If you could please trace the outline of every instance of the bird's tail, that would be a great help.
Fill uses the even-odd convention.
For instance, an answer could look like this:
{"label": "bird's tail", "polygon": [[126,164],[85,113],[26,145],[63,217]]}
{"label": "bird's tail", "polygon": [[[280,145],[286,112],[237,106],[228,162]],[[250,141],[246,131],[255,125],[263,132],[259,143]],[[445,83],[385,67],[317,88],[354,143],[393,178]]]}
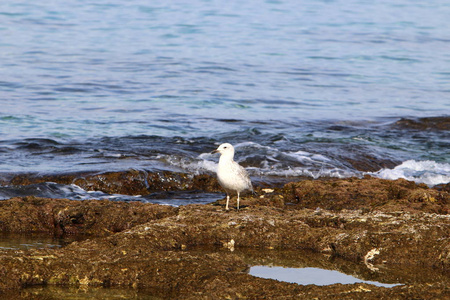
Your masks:
{"label": "bird's tail", "polygon": [[250,190],[253,196],[257,196],[257,194],[254,189],[252,184],[250,184]]}

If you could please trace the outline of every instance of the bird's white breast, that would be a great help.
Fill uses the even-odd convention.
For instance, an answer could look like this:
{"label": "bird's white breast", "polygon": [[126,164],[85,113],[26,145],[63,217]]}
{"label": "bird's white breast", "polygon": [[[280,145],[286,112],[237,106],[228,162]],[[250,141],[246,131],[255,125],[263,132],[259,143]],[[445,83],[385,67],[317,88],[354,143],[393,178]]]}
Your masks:
{"label": "bird's white breast", "polygon": [[236,191],[240,192],[246,189],[249,189],[249,180],[245,170],[232,160],[221,159],[219,163],[217,173],[219,182],[223,188],[229,190]]}

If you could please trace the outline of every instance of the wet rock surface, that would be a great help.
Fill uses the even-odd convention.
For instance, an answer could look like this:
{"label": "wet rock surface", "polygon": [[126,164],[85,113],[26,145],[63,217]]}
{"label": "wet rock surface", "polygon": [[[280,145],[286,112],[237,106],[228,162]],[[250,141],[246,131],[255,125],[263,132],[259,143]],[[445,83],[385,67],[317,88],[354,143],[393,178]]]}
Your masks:
{"label": "wet rock surface", "polygon": [[444,189],[433,189],[424,184],[417,184],[413,182],[402,179],[394,180],[386,180],[374,178],[367,176],[363,179],[357,178],[351,178],[343,180],[323,180],[315,181],[307,180],[296,183],[290,183],[286,185],[283,190],[283,204],[291,204],[296,208],[320,208],[328,210],[357,209],[362,209],[365,211],[372,211],[376,210],[389,212],[398,210],[414,212],[426,212],[442,214],[449,214],[450,194]]}
{"label": "wet rock surface", "polygon": [[9,176],[5,175],[0,180],[0,185],[7,186],[20,186],[46,182],[51,182],[63,184],[74,184],[88,191],[99,191],[111,194],[138,195],[147,195],[157,191],[176,191],[197,190],[207,192],[221,191],[220,187],[215,177],[210,174],[205,174],[193,175],[185,173],[166,171],[155,171],[149,172],[142,170],[129,170],[127,171],[92,173],[54,174],[45,175],[29,173]]}
{"label": "wet rock surface", "polygon": [[[41,299],[25,287],[47,285],[51,286],[88,287],[123,287],[161,298],[184,299],[277,299],[308,298],[353,299],[444,299],[450,296],[450,236],[449,193],[402,180],[392,181],[370,178],[354,179],[307,181],[287,184],[283,188],[259,190],[259,195],[242,199],[243,210],[224,211],[222,200],[210,205],[189,205],[176,208],[151,204],[98,201],[75,201],[29,197],[0,201],[0,227],[3,232],[47,232],[51,234],[90,234],[89,239],[74,242],[60,249],[0,250],[0,292],[6,297]],[[299,266],[305,264],[345,271],[370,279],[384,278],[388,282],[403,284],[392,288],[379,287],[368,284],[335,284],[327,286],[302,285],[255,277],[248,274],[249,266],[266,263]],[[306,250],[312,255],[308,263],[304,262],[306,255],[299,255]]]}
{"label": "wet rock surface", "polygon": [[450,130],[450,117],[446,116],[440,117],[430,117],[413,119],[403,118],[398,121],[394,123],[394,126],[400,128],[420,130],[442,130],[446,131]]}
{"label": "wet rock surface", "polygon": [[9,200],[0,201],[0,231],[4,233],[23,233],[44,232],[58,236],[65,235],[87,235],[102,236],[132,228],[137,225],[156,219],[165,217],[176,214],[177,209],[170,206],[162,206],[137,202],[126,203],[122,202],[115,202],[104,200],[94,201],[76,201],[65,199],[57,199],[39,198],[31,196],[22,198],[13,198]]}

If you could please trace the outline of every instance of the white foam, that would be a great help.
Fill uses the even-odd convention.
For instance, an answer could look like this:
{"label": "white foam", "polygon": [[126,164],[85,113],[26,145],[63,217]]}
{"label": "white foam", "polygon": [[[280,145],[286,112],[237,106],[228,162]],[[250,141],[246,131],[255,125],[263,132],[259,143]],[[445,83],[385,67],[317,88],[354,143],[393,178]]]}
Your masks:
{"label": "white foam", "polygon": [[198,159],[184,159],[174,160],[169,158],[168,161],[173,165],[193,173],[194,174],[200,174],[206,171],[213,172],[215,173],[217,169],[217,163],[211,160],[209,160],[212,155],[208,153],[204,153],[199,155]]}
{"label": "white foam", "polygon": [[[297,167],[297,168],[280,169],[268,170],[259,170],[258,175],[275,176],[290,177],[294,177],[301,176],[310,177],[314,179],[325,177],[325,178],[329,177],[336,178],[346,178],[354,176],[359,176],[359,173],[347,171],[342,169],[336,168],[325,169],[323,168],[319,170],[308,168]],[[255,171],[250,173],[256,173]]]}
{"label": "white foam", "polygon": [[377,172],[369,173],[370,174],[380,178],[393,180],[401,178],[408,180],[426,184],[432,186],[439,184],[445,184],[450,182],[450,164],[446,163],[439,163],[432,161],[422,161],[408,160],[399,165],[392,169],[383,169]]}
{"label": "white foam", "polygon": [[332,160],[327,157],[323,155],[319,154],[310,153],[305,151],[299,151],[295,152],[288,152],[284,154],[296,160],[301,163],[310,164],[316,164],[321,165],[330,163],[330,167],[332,164]]}
{"label": "white foam", "polygon": [[[244,142],[236,145],[236,149],[242,149],[237,155],[240,160],[251,159],[253,152],[257,152],[262,156],[267,158],[261,161],[257,167],[247,166],[246,168],[251,176],[276,176],[289,177],[304,176],[314,178],[326,177],[345,178],[355,176],[360,176],[361,172],[350,169],[340,163],[329,158],[321,154],[317,154],[304,151],[284,152],[272,147],[265,146],[252,142]],[[210,172],[215,173],[217,169],[217,158],[209,153],[203,153],[195,158],[188,158],[177,156],[161,155],[157,158],[173,166],[185,170],[193,174],[200,174],[206,172]],[[255,150],[246,156],[243,148],[252,148]]]}

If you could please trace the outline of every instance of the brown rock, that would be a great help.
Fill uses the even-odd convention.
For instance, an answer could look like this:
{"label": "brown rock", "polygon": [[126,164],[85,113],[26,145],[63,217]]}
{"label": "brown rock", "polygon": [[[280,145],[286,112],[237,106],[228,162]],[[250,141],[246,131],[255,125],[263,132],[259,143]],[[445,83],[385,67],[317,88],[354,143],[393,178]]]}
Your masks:
{"label": "brown rock", "polygon": [[429,212],[443,214],[449,214],[450,194],[447,192],[429,188],[423,184],[419,184],[401,179],[393,181],[374,178],[368,176],[363,179],[355,178],[336,180],[326,180],[316,181],[308,180],[300,182],[287,184],[282,191],[285,198],[286,203],[296,204],[291,207],[304,208],[320,208],[330,210],[353,209],[392,211],[396,210]]}
{"label": "brown rock", "polygon": [[101,236],[125,230],[154,219],[162,218],[176,214],[177,208],[169,206],[162,206],[151,204],[145,204],[140,202],[128,203],[103,200],[96,200],[76,201],[64,199],[52,199],[32,197],[26,197],[22,198],[15,198],[8,200],[0,201],[0,232],[28,233],[37,232],[45,232],[57,235],[68,234],[90,235]]}
{"label": "brown rock", "polygon": [[393,125],[396,127],[412,129],[421,130],[450,130],[450,117],[446,116],[440,117],[430,117],[414,119],[410,119],[402,118]]}
{"label": "brown rock", "polygon": [[[21,287],[40,285],[130,287],[154,296],[173,299],[285,299],[320,298],[343,299],[408,299],[412,298],[443,299],[450,297],[450,226],[448,193],[402,180],[390,181],[372,178],[342,180],[308,181],[288,184],[282,189],[267,190],[258,197],[247,197],[242,200],[244,209],[225,211],[219,202],[214,205],[189,205],[178,208],[138,203],[120,203],[104,201],[78,201],[32,198],[18,198],[0,202],[1,227],[13,231],[17,228],[57,232],[61,221],[67,233],[92,233],[91,239],[73,243],[61,249],[0,250],[0,292],[6,297],[30,296]],[[362,277],[380,277],[386,272],[390,281],[400,278],[403,285],[388,289],[367,284],[317,286],[311,285],[306,286],[253,277],[247,273],[250,265],[269,260],[273,263],[287,258],[286,251],[296,253],[308,249],[322,258],[316,265],[335,268],[358,274]],[[301,261],[295,254],[290,254],[294,265]],[[399,270],[408,270],[408,275],[401,275]],[[334,261],[348,261],[352,266]],[[20,222],[9,225],[16,217]],[[247,251],[257,251],[258,255],[252,255]]]}

